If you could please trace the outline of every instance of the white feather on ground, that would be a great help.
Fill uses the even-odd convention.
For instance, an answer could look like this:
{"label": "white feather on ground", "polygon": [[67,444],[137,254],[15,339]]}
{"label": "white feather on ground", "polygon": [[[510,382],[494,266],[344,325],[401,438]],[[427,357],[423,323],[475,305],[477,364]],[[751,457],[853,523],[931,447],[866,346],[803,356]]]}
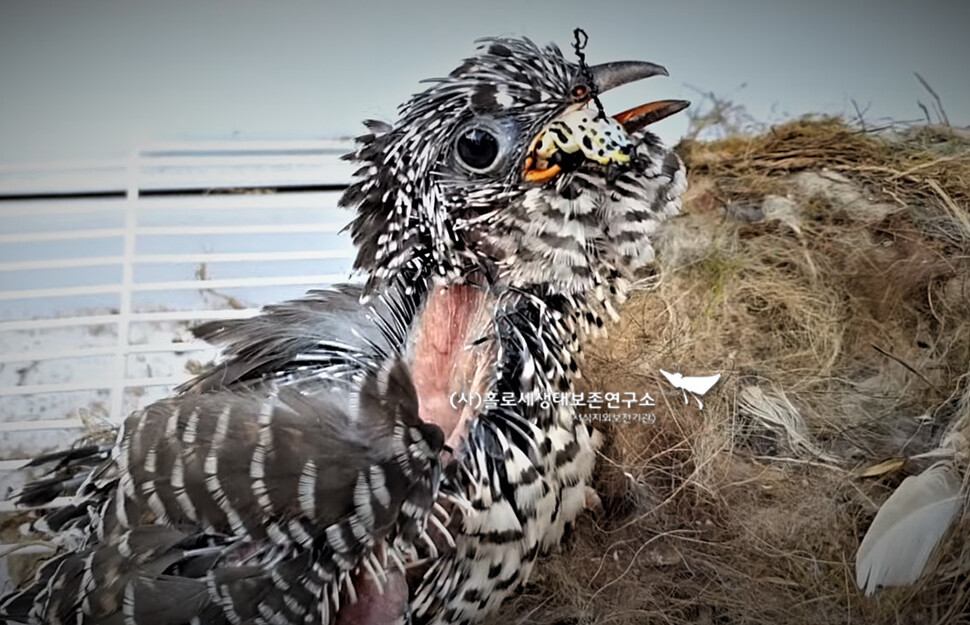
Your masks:
{"label": "white feather on ground", "polygon": [[941,461],[918,475],[907,477],[879,509],[858,550],[856,560],[856,583],[869,597],[880,587],[912,584],[921,576],[931,555],[963,508],[962,482],[951,464]]}
{"label": "white feather on ground", "polygon": [[835,464],[839,460],[827,453],[816,443],[799,411],[781,390],[766,394],[759,386],[747,386],[742,389],[739,401],[741,412],[749,417],[760,426],[783,435],[791,451],[798,456]]}

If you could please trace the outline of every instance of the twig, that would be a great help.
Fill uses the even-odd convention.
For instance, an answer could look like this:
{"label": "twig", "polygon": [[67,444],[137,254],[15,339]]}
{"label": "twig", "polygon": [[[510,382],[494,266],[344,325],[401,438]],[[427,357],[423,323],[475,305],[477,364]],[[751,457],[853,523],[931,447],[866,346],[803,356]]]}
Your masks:
{"label": "twig", "polygon": [[916,101],[921,110],[923,111],[927,125],[932,125],[932,120],[928,110],[926,106],[919,100]]}
{"label": "twig", "polygon": [[521,618],[516,622],[520,625],[524,623],[533,622],[530,620],[534,613],[543,607],[556,596],[551,594],[548,597],[527,613]]}
{"label": "twig", "polygon": [[922,163],[912,167],[904,171],[893,174],[889,179],[889,181],[894,181],[899,178],[903,177],[907,177],[914,172],[934,166],[938,164],[955,160],[970,159],[970,154],[959,154],[940,158],[931,161]]}
{"label": "twig", "polygon": [[774,456],[753,456],[754,460],[770,463],[773,462],[784,462],[822,468],[845,474],[852,473],[843,468],[832,464],[794,458]]}
{"label": "twig", "polygon": [[900,358],[874,344],[870,344],[876,351],[889,358],[895,361],[911,372],[916,375],[922,380],[932,387],[937,391],[941,391],[941,389],[931,381],[927,377]]}
{"label": "twig", "polygon": [[632,557],[629,564],[621,574],[609,582],[597,589],[588,600],[588,604],[591,604],[594,599],[605,590],[621,580],[628,574],[635,564],[637,559],[646,547],[658,539],[683,533],[687,531],[682,529],[675,529],[659,533],[645,541],[637,550]]}
{"label": "twig", "polygon": [[950,123],[944,109],[943,108],[941,99],[938,95],[925,79],[917,72],[914,72],[915,76],[926,90],[930,93],[934,100],[937,113],[940,118],[943,125],[949,127]]}
{"label": "twig", "polygon": [[[864,116],[865,111],[861,111],[854,97],[851,101],[854,108],[859,121],[859,123],[863,132],[866,132],[866,126]],[[866,111],[868,110],[869,106],[867,106]]]}

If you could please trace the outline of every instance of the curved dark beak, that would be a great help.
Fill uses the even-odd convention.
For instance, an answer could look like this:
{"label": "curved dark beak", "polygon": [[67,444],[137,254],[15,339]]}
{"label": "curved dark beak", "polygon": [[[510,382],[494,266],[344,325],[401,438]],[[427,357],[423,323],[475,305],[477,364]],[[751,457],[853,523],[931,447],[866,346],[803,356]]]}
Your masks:
{"label": "curved dark beak", "polygon": [[620,61],[601,64],[590,67],[597,91],[601,93],[632,82],[654,76],[669,76],[667,70],[662,66],[653,63],[636,61]]}
{"label": "curved dark beak", "polygon": [[[597,65],[590,67],[597,91],[601,93],[626,84],[654,76],[669,76],[667,70],[662,66],[653,63],[637,61],[621,61]],[[676,113],[688,107],[690,102],[681,100],[665,100],[644,104],[613,116],[631,134],[640,130],[649,125]]]}

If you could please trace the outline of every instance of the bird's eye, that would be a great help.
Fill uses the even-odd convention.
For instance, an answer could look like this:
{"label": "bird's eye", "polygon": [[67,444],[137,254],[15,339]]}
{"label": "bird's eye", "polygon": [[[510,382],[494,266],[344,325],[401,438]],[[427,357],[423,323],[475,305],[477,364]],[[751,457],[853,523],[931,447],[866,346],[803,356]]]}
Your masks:
{"label": "bird's eye", "polygon": [[589,89],[587,85],[583,84],[578,84],[573,86],[570,92],[571,97],[575,101],[582,101],[586,99],[589,94]]}
{"label": "bird's eye", "polygon": [[466,130],[459,137],[457,143],[457,156],[463,165],[472,171],[481,172],[487,171],[496,161],[500,150],[499,142],[495,135],[483,128],[478,127]]}

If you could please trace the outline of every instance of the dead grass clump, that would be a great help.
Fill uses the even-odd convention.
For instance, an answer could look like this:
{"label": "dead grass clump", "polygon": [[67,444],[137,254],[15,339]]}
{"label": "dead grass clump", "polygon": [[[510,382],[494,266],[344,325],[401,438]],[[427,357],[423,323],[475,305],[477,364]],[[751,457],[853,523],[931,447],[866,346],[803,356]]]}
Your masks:
{"label": "dead grass clump", "polygon": [[[888,138],[857,132],[835,119],[788,123],[761,135],[680,146],[692,178],[683,216],[671,222],[658,241],[662,280],[631,300],[609,339],[592,345],[585,358],[586,390],[651,393],[657,423],[599,423],[606,436],[595,480],[605,511],[583,517],[562,552],[541,564],[533,581],[494,622],[714,624],[965,623],[970,603],[970,520],[955,529],[920,584],[864,597],[855,585],[855,552],[877,508],[907,474],[926,467],[919,459],[892,461],[860,478],[860,471],[892,458],[906,459],[939,446],[946,428],[970,408],[959,400],[967,389],[970,360],[970,143],[960,137],[922,129]],[[669,386],[659,369],[693,375],[723,374],[719,384],[698,402]],[[970,427],[955,436],[970,451]]]}

